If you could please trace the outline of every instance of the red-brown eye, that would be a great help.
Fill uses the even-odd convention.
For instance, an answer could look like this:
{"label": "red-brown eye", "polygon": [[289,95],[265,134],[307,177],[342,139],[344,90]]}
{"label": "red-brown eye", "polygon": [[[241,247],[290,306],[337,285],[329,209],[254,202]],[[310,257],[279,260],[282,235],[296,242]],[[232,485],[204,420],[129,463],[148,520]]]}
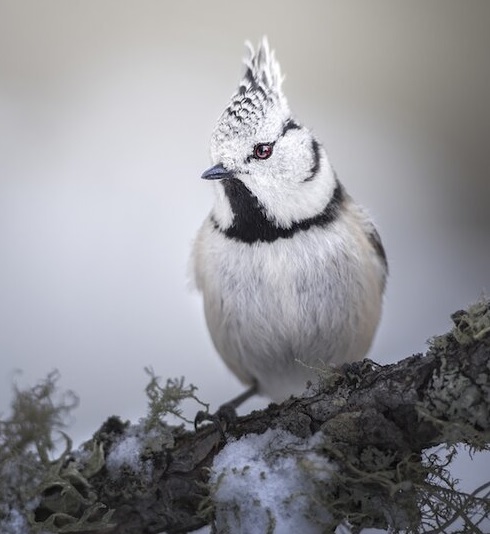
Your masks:
{"label": "red-brown eye", "polygon": [[262,144],[258,144],[254,147],[253,156],[254,158],[263,160],[267,159],[272,155],[273,149],[273,144],[264,143]]}

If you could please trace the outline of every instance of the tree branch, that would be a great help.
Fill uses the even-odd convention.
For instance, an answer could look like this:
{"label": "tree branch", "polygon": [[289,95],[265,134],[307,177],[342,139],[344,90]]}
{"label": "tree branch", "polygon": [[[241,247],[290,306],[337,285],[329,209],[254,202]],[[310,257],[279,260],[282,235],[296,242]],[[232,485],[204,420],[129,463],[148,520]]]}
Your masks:
{"label": "tree branch", "polygon": [[[375,467],[357,463],[366,450],[390,456],[390,469],[396,470],[400,488],[411,488],[409,503],[420,498],[420,488],[427,490],[430,468],[420,469],[422,451],[439,444],[466,443],[476,448],[488,445],[490,432],[490,304],[485,301],[451,316],[455,326],[448,334],[433,339],[426,354],[417,354],[392,365],[379,366],[368,360],[347,366],[322,377],[318,386],[311,387],[304,398],[292,398],[280,405],[272,404],[267,408],[239,418],[225,433],[230,441],[253,434],[261,434],[270,429],[283,429],[305,440],[318,433],[323,433],[322,454],[339,462],[341,472],[356,481],[342,486],[341,479],[337,480],[337,488],[353,488],[359,483],[367,493],[381,477]],[[96,501],[105,505],[106,509],[93,509],[80,526],[59,516],[54,520],[53,497],[60,498],[61,489],[48,488],[35,512],[34,521],[38,524],[52,520],[54,531],[104,532],[123,534],[167,532],[171,534],[190,531],[210,522],[212,518],[212,504],[207,483],[214,458],[226,445],[212,424],[193,432],[177,427],[163,427],[166,439],[148,447],[148,434],[114,417],[108,420],[89,443],[69,460],[65,457],[61,471],[71,469],[83,474],[84,483],[73,484],[82,495],[96,495]],[[136,462],[113,469],[109,460],[128,436],[147,443]],[[338,511],[337,520],[343,515],[353,524],[382,527],[387,515],[367,521],[365,513],[355,514],[350,504]],[[107,509],[115,510],[110,520],[111,528],[98,528]],[[80,505],[71,513],[79,516],[88,509]],[[91,461],[93,469],[86,469]]]}

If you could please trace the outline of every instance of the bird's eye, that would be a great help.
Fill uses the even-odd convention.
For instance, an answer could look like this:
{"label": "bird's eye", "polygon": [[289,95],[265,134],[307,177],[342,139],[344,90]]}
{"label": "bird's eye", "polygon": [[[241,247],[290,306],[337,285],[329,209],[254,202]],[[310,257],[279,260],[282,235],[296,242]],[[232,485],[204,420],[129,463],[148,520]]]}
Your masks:
{"label": "bird's eye", "polygon": [[272,155],[273,149],[273,145],[268,143],[264,143],[260,144],[257,144],[254,148],[253,153],[253,157],[257,159],[263,160],[267,159]]}

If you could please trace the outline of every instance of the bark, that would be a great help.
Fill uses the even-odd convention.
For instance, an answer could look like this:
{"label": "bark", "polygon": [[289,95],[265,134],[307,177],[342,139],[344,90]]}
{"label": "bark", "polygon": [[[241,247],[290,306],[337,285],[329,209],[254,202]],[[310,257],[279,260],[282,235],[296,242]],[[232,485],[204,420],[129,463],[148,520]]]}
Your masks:
{"label": "bark", "polygon": [[[429,447],[450,441],[488,444],[490,432],[490,308],[488,302],[453,314],[454,327],[452,331],[431,341],[430,347],[425,355],[417,354],[391,365],[380,366],[368,360],[347,366],[323,379],[318,387],[310,389],[305,398],[292,398],[280,405],[272,404],[266,409],[239,418],[224,431],[228,439],[265,431],[270,428],[281,427],[305,439],[317,432],[325,432],[338,461],[371,446],[383,451],[394,451],[397,458],[412,454],[416,456]],[[175,533],[191,531],[209,522],[211,515],[199,512],[208,495],[206,484],[214,456],[226,445],[215,425],[207,425],[196,432],[181,429],[174,429],[174,446],[150,458],[154,468],[152,480],[143,487],[129,475],[122,473],[120,480],[109,479],[106,468],[100,469],[89,481],[92,489],[98,496],[98,501],[115,510],[111,522],[114,526],[110,529],[96,531],[123,534],[168,532]],[[119,434],[126,432],[126,427],[118,418],[110,418],[97,434],[97,441],[103,443],[106,455]],[[36,514],[43,518],[42,502]]]}

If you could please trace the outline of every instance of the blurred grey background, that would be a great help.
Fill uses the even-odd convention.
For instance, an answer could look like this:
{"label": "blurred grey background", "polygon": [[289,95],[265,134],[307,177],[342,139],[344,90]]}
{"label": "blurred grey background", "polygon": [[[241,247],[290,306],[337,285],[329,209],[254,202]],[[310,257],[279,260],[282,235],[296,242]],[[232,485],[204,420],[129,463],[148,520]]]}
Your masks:
{"label": "blurred grey background", "polygon": [[[144,366],[151,366],[163,378],[185,376],[213,408],[241,391],[241,385],[224,367],[209,340],[198,295],[189,290],[187,263],[193,237],[212,204],[211,186],[198,178],[208,164],[208,140],[215,122],[240,80],[245,39],[256,42],[266,33],[286,75],[285,90],[294,113],[323,139],[335,168],[350,193],[373,214],[384,240],[391,268],[383,320],[370,356],[380,362],[392,362],[426,348],[426,339],[450,327],[449,315],[489,290],[490,240],[490,1],[425,0],[235,1],[184,2],[104,0],[0,0],[0,412],[7,413],[14,378],[21,384],[33,384],[56,367],[62,374],[61,387],[75,390],[82,399],[71,432],[77,441],[87,438],[111,413],[135,420],[146,411]],[[246,411],[266,401],[255,400],[245,407]],[[191,418],[196,406],[187,407]],[[20,379],[13,370],[24,370]]]}

